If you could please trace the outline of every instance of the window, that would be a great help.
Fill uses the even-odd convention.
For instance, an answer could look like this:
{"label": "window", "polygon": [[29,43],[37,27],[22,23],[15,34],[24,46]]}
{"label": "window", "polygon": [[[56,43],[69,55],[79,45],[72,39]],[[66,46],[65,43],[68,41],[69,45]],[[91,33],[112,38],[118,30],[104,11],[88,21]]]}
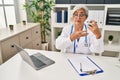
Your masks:
{"label": "window", "polygon": [[120,25],[120,8],[119,7],[117,8],[108,8],[107,11],[106,24],[107,25]]}
{"label": "window", "polygon": [[4,4],[14,4],[14,0],[4,0]]}
{"label": "window", "polygon": [[0,0],[0,6],[2,4],[2,0]]}
{"label": "window", "polygon": [[16,20],[15,9],[15,5],[14,0],[0,0],[0,28],[6,28],[8,25],[13,24],[13,25],[16,24]]}

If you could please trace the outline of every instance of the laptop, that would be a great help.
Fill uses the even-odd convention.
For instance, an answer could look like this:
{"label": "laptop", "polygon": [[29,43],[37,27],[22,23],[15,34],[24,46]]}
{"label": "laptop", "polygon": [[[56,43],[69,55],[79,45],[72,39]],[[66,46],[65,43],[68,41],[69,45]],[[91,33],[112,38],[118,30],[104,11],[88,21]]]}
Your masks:
{"label": "laptop", "polygon": [[28,52],[26,52],[23,48],[16,44],[14,44],[14,45],[21,56],[24,61],[26,62],[36,70],[39,70],[50,65],[54,64],[56,62],[47,57],[39,53],[36,53],[32,55],[29,55]]}

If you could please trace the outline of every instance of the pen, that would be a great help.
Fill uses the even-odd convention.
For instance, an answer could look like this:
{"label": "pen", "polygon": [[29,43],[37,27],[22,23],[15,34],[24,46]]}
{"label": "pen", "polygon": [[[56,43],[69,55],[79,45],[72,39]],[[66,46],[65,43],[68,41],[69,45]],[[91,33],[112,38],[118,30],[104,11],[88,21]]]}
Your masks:
{"label": "pen", "polygon": [[80,63],[80,70],[82,73],[82,63]]}

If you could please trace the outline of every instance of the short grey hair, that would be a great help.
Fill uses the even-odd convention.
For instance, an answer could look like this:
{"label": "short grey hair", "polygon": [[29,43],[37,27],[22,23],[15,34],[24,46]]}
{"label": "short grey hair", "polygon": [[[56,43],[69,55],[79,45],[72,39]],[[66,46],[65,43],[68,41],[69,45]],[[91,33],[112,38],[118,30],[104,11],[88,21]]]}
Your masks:
{"label": "short grey hair", "polygon": [[88,16],[88,8],[85,6],[75,6],[72,11],[72,17],[76,11],[80,9],[83,9],[85,11],[86,15],[87,18]]}

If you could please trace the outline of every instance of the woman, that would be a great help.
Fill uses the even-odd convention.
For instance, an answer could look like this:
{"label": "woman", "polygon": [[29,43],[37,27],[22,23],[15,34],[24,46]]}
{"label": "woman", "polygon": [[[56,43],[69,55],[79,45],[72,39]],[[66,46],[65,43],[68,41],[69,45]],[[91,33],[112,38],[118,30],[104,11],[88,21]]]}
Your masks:
{"label": "woman", "polygon": [[68,53],[78,53],[87,54],[98,53],[102,53],[103,51],[103,42],[100,31],[99,30],[97,23],[93,20],[92,19],[88,25],[86,24],[85,23],[86,18],[87,20],[88,14],[88,9],[85,7],[76,6],[73,10],[72,19],[73,17],[73,22],[72,24],[68,26],[63,28],[63,30],[61,34],[56,40],[56,48],[62,50],[63,50]]}

